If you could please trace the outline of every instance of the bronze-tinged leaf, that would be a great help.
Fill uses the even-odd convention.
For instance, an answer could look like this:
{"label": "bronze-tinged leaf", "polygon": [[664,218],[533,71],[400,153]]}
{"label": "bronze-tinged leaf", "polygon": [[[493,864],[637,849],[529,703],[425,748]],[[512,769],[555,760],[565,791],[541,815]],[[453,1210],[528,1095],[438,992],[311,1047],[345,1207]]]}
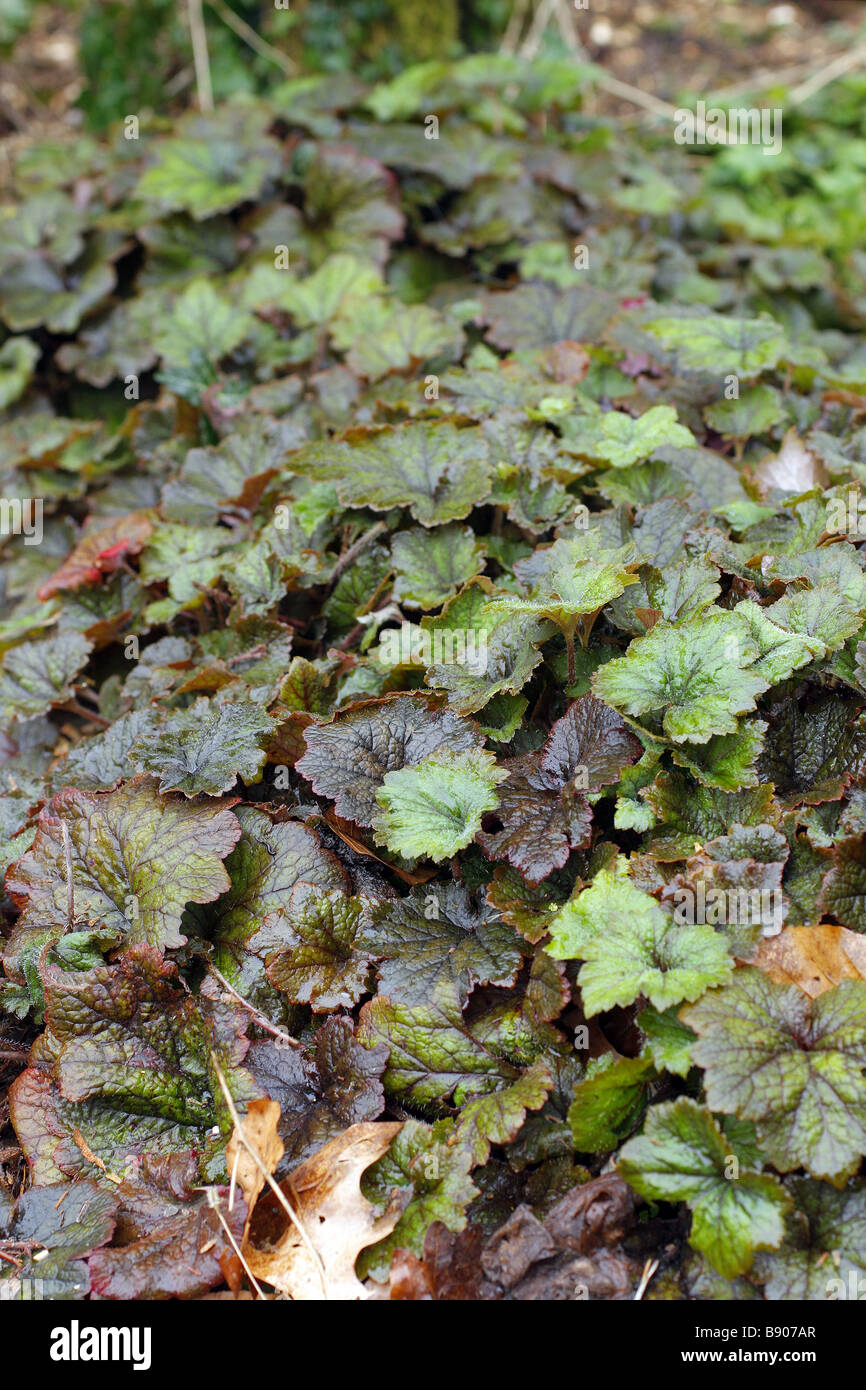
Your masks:
{"label": "bronze-tinged leaf", "polygon": [[459,754],[481,746],[484,738],[476,724],[439,707],[434,697],[424,694],[403,694],[384,698],[361,701],[338,711],[332,722],[312,725],[303,732],[308,752],[297,763],[297,767],[319,795],[334,799],[336,814],[363,826],[370,826],[381,809],[375,795],[389,772],[415,765],[442,747]]}
{"label": "bronze-tinged leaf", "polygon": [[236,1242],[240,1240],[246,1214],[245,1202],[236,1196],[233,1206],[229,1207],[227,1187],[211,1188],[213,1205],[204,1197],[182,1203],[166,1204],[164,1214],[146,1234],[128,1244],[94,1252],[89,1261],[92,1290],[99,1299],[123,1300],[197,1298],[227,1280],[234,1280],[237,1258],[226,1230],[219,1218],[217,1207]]}
{"label": "bronze-tinged leaf", "polygon": [[119,568],[128,557],[139,553],[153,531],[152,513],[142,511],[128,514],[90,531],[78,544],[60,567],[37,591],[37,597],[44,602],[60,591],[77,589],[84,585],[98,583],[103,576]]}

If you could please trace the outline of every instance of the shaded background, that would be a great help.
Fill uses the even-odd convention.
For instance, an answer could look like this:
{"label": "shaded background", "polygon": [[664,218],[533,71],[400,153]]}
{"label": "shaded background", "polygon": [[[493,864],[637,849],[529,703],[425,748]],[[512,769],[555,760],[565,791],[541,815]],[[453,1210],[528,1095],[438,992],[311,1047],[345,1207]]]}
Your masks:
{"label": "shaded background", "polygon": [[[351,71],[367,80],[392,76],[414,62],[530,45],[530,51],[561,56],[569,51],[555,18],[533,33],[537,0],[297,0],[287,10],[245,0],[204,0],[203,8],[215,99],[240,91],[269,91],[292,75]],[[171,114],[195,101],[195,79],[189,35],[187,0],[66,0],[46,4],[28,0],[0,0],[0,134],[26,131],[42,133],[59,119],[99,130],[129,112]],[[866,32],[866,9],[861,0],[804,0],[783,4],[752,0],[593,0],[581,11],[565,0],[575,43],[613,76],[667,98],[753,80],[796,77],[847,51]],[[617,109],[616,99],[607,94],[600,99],[605,110]],[[249,39],[263,39],[258,52]]]}

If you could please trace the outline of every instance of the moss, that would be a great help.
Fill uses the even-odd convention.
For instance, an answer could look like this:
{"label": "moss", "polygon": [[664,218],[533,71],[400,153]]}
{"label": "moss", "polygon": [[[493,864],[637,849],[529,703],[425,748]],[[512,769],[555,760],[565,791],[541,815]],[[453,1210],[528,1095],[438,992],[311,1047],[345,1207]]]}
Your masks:
{"label": "moss", "polygon": [[427,0],[389,0],[388,7],[394,26],[392,32],[406,61],[424,61],[429,59],[453,57],[459,46],[459,14],[456,0],[439,0],[433,5]]}

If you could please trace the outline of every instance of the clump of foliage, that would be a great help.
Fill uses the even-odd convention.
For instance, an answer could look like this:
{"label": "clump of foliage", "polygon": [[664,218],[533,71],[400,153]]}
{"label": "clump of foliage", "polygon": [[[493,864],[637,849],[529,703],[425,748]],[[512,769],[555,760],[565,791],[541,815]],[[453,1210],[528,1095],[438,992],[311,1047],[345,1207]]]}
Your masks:
{"label": "clump of foliage", "polygon": [[[861,79],[849,79],[768,161],[758,146],[703,157],[581,116],[580,73],[567,64],[489,58],[419,65],[372,89],[352,75],[307,79],[176,122],[18,149],[0,239],[0,397],[3,401],[2,858],[6,874],[0,1027],[32,1028],[33,1052],[9,1091],[10,1116],[35,1184],[17,1204],[0,1195],[0,1231],[50,1251],[40,1266],[54,1297],[191,1295],[220,1283],[220,1232],[198,1188],[223,1181],[232,1108],[269,1096],[282,1105],[283,1174],[360,1120],[406,1122],[365,1180],[368,1199],[384,1209],[396,1188],[405,1204],[394,1232],[361,1256],[361,1275],[387,1281],[393,1250],[411,1251],[433,1288],[456,1248],[483,1249],[472,1297],[544,1296],[544,1275],[528,1256],[520,1284],[496,1263],[496,1232],[508,1221],[533,1230],[544,1269],[565,1269],[564,1210],[576,1221],[589,1182],[617,1197],[605,1256],[585,1272],[591,1297],[631,1297],[647,1256],[662,1260],[649,1298],[826,1298],[827,1278],[866,1273],[861,1165],[866,1149],[866,575],[863,570],[865,213],[849,192],[862,176]],[[61,1239],[49,1216],[71,1182],[83,1215]]]}

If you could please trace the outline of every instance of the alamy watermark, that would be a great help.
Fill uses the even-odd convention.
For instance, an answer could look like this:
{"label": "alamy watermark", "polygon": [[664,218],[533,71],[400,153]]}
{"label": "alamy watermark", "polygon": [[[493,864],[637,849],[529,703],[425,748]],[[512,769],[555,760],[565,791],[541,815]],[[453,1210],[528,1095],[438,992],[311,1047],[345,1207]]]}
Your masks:
{"label": "alamy watermark", "polygon": [[427,666],[453,664],[465,665],[474,675],[482,675],[487,668],[487,634],[485,630],[453,628],[430,632],[404,621],[399,628],[389,628],[380,632],[378,654],[382,664],[391,667],[401,664],[410,664]]}
{"label": "alamy watermark", "polygon": [[827,517],[824,529],[827,534],[855,535],[860,536],[866,535],[866,499],[856,490],[852,489],[844,496],[839,496],[829,499],[827,503]]}
{"label": "alamy watermark", "polygon": [[765,935],[777,935],[782,929],[787,909],[785,897],[779,889],[716,888],[699,881],[696,888],[681,888],[673,891],[674,908],[673,919],[677,925],[761,925]]}
{"label": "alamy watermark", "polygon": [[44,1279],[25,1276],[11,1275],[0,1280],[0,1301],[40,1301],[44,1299]]}
{"label": "alamy watermark", "polygon": [[81,1326],[77,1319],[73,1319],[68,1327],[58,1326],[51,1330],[50,1360],[57,1362],[131,1362],[133,1371],[150,1369],[152,1362],[152,1329],[148,1327]]}
{"label": "alamy watermark", "polygon": [[838,1276],[829,1278],[825,1286],[826,1298],[830,1301],[866,1301],[866,1279],[856,1269],[849,1269],[846,1280]]}
{"label": "alamy watermark", "polygon": [[39,545],[43,538],[43,500],[39,498],[0,498],[0,536],[23,535],[25,545]]}
{"label": "alamy watermark", "polygon": [[678,108],[673,115],[676,125],[674,135],[675,142],[682,145],[734,145],[749,144],[763,146],[764,156],[776,156],[782,151],[783,108],[735,108],[707,107],[706,101],[698,100],[696,110]]}

